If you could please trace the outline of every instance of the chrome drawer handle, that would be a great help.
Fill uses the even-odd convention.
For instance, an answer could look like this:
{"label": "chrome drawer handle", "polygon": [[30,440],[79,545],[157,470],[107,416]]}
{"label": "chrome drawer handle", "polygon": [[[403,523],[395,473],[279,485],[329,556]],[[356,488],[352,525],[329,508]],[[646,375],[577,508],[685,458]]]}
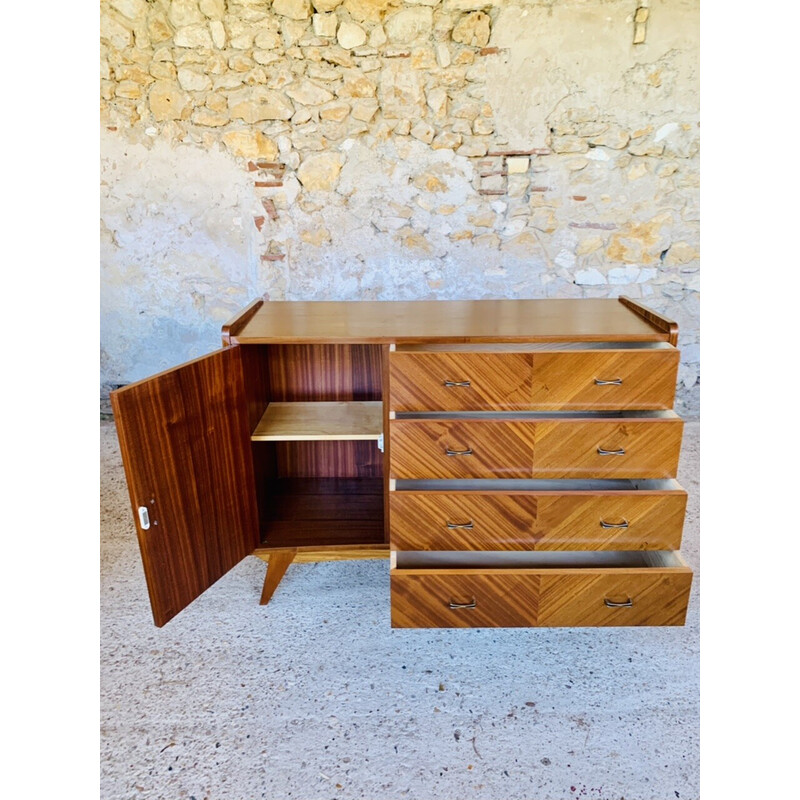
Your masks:
{"label": "chrome drawer handle", "polygon": [[597,453],[602,456],[620,456],[625,455],[625,450],[621,448],[616,450],[608,450],[597,447]]}
{"label": "chrome drawer handle", "polygon": [[448,521],[446,523],[446,527],[449,529],[470,529],[474,528],[474,523],[471,519],[468,523],[460,524],[455,524]]}
{"label": "chrome drawer handle", "polygon": [[453,610],[462,609],[471,609],[476,607],[477,603],[474,597],[469,603],[456,603],[450,600],[449,608]]}
{"label": "chrome drawer handle", "polygon": [[599,386],[612,385],[623,385],[623,378],[617,378],[610,380],[604,380],[595,378],[594,381],[595,385]]}
{"label": "chrome drawer handle", "polygon": [[446,456],[469,456],[473,454],[473,449],[459,450],[453,450],[449,448],[446,448]]}
{"label": "chrome drawer handle", "polygon": [[465,381],[456,381],[444,380],[444,386],[449,388],[456,387],[462,387],[467,388],[471,386],[471,382],[469,380]]}
{"label": "chrome drawer handle", "polygon": [[622,523],[609,523],[602,519],[600,521],[600,526],[607,529],[612,528],[629,528],[629,522],[624,517]]}
{"label": "chrome drawer handle", "polygon": [[614,602],[604,598],[604,603],[606,607],[611,608],[627,608],[633,606],[633,602],[630,597],[626,602],[620,603]]}

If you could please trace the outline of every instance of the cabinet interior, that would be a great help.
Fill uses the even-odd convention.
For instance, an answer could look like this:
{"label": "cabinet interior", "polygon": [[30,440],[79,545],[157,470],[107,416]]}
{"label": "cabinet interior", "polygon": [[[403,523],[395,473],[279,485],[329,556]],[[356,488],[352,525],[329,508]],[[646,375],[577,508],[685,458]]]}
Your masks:
{"label": "cabinet interior", "polygon": [[380,345],[320,344],[280,344],[243,347],[244,371],[262,546],[289,547],[377,544],[384,542],[384,455],[376,441],[382,430],[382,349]]}

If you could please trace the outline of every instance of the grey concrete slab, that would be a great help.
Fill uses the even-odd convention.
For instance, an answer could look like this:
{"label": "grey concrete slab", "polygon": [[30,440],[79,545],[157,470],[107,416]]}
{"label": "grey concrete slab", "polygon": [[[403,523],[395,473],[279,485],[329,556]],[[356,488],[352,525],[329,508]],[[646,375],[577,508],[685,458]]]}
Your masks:
{"label": "grey concrete slab", "polygon": [[[392,630],[389,625],[388,561],[370,561],[293,565],[268,607],[258,606],[265,565],[249,556],[162,630],[153,626],[113,423],[102,423],[101,558],[101,796],[106,800],[129,798],[188,798],[216,800],[372,798],[537,800],[596,799],[603,800],[695,800],[699,795],[699,575],[695,576],[686,627],[623,629]],[[690,566],[699,568],[699,422],[687,423],[679,479],[690,493],[683,552]]]}

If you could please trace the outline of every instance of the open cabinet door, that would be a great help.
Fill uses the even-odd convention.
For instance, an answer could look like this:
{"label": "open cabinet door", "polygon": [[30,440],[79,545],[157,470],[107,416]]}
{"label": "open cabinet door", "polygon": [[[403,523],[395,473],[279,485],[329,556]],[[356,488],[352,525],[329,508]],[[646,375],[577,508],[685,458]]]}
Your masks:
{"label": "open cabinet door", "polygon": [[245,393],[241,346],[227,348],[116,391],[111,398],[155,624],[164,625],[243,558],[253,552],[259,540],[257,511]]}

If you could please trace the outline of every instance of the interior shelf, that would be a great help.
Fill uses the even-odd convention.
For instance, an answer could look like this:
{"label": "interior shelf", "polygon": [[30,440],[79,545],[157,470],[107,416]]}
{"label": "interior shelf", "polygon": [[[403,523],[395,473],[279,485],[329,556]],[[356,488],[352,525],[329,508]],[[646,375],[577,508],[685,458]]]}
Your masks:
{"label": "interior shelf", "polygon": [[347,401],[343,402],[270,402],[251,437],[252,441],[309,441],[332,440],[380,440],[383,427],[382,401]]}

